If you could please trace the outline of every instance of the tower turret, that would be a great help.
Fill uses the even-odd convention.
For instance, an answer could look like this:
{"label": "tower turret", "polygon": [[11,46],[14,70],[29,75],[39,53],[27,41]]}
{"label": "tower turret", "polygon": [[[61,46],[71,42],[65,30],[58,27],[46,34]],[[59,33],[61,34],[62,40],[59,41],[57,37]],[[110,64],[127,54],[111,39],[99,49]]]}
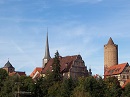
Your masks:
{"label": "tower turret", "polygon": [[114,44],[114,43],[111,37],[110,38],[107,44],[105,45],[104,46],[104,73],[107,69],[107,68],[111,67],[111,66],[119,64],[118,63],[118,45]]}
{"label": "tower turret", "polygon": [[11,73],[15,71],[15,69],[9,61],[9,59],[5,65],[4,65],[3,69],[4,69],[9,73]]}
{"label": "tower turret", "polygon": [[45,55],[43,59],[43,63],[42,68],[44,68],[46,64],[51,57],[50,56],[49,48],[48,35],[48,30],[47,32],[46,42],[45,51]]}
{"label": "tower turret", "polygon": [[91,75],[92,77],[92,72],[90,67],[89,69],[89,73],[88,71],[90,77]]}

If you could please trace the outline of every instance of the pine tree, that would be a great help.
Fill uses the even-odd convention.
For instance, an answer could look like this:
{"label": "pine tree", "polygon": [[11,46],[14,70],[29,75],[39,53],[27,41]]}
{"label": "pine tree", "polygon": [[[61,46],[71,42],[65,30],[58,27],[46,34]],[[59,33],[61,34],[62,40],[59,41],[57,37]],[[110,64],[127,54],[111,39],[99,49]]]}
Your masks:
{"label": "pine tree", "polygon": [[52,76],[54,81],[60,81],[62,77],[61,75],[60,68],[61,67],[59,57],[59,53],[58,50],[55,54],[55,56],[53,60],[54,60],[52,66]]}

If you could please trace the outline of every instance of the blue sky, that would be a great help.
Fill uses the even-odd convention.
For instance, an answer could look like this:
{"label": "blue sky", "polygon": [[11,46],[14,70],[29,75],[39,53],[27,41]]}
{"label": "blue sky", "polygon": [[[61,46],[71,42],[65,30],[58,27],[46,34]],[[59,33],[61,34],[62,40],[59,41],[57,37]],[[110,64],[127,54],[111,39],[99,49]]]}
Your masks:
{"label": "blue sky", "polygon": [[103,46],[107,43],[109,38],[112,37],[114,41],[119,47],[119,63],[130,62],[130,50],[129,52],[130,46],[129,44],[130,40],[130,0],[0,0],[0,46],[1,44],[0,51],[0,67],[3,67],[8,60],[8,58],[17,71],[25,71],[29,75],[33,71],[35,67],[39,67],[42,66],[42,59],[44,55],[45,51],[45,45],[47,29],[48,26],[49,37],[49,41],[51,57],[53,57],[57,49],[61,56],[75,55],[80,54],[85,62],[86,67],[92,69],[93,74],[103,75],[104,54]]}

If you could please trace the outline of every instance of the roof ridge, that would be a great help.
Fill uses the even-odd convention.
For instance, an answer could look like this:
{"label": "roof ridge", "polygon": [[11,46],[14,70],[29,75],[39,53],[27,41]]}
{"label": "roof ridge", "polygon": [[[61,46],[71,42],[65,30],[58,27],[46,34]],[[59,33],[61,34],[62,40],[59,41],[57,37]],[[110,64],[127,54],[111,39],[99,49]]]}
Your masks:
{"label": "roof ridge", "polygon": [[105,75],[110,75],[113,74],[111,75],[120,74],[122,71],[123,73],[123,71],[127,65],[128,63],[129,62],[125,63],[124,63],[116,65],[109,67],[107,71],[106,70]]}
{"label": "roof ridge", "polygon": [[[66,57],[70,57],[79,56],[77,55],[70,55],[72,56],[69,55],[67,56],[63,56]],[[62,57],[62,56],[61,55],[61,57]]]}

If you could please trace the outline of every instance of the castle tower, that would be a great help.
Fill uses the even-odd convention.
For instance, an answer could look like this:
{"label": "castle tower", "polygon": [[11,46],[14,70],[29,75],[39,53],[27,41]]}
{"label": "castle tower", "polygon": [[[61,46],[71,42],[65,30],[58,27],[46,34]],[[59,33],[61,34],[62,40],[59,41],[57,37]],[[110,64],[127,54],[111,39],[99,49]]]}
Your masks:
{"label": "castle tower", "polygon": [[45,51],[45,55],[43,59],[43,60],[42,68],[44,68],[46,64],[51,57],[50,56],[49,48],[48,35],[48,30],[47,32],[46,42]]}
{"label": "castle tower", "polygon": [[111,66],[119,64],[118,63],[118,45],[114,44],[114,43],[111,37],[110,38],[107,44],[105,45],[104,46],[104,73],[107,69],[107,68],[111,67]]}

